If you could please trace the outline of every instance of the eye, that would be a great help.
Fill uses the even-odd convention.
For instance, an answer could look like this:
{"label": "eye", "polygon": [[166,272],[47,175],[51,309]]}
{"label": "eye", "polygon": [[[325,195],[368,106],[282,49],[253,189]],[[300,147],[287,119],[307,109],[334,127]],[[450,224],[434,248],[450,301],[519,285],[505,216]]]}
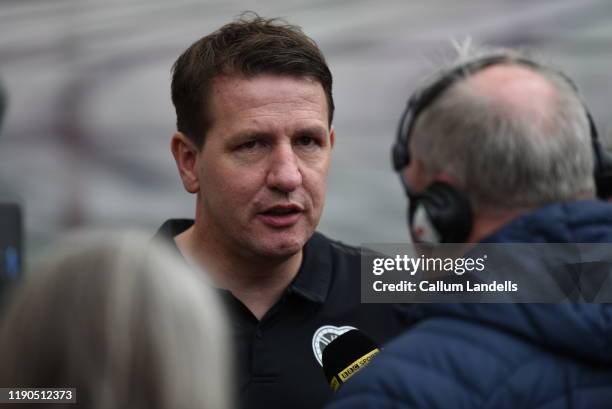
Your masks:
{"label": "eye", "polygon": [[260,141],[256,140],[250,140],[250,141],[243,143],[237,146],[236,150],[242,150],[246,151],[255,149],[260,143]]}
{"label": "eye", "polygon": [[295,144],[301,146],[312,146],[316,144],[318,144],[318,140],[310,136],[302,136],[298,138],[297,138]]}

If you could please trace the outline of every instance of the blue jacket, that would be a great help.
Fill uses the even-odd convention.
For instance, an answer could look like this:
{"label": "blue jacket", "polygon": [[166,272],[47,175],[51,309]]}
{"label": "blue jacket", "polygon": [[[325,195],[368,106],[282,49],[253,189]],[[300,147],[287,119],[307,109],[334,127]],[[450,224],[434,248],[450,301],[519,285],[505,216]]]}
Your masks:
{"label": "blue jacket", "polygon": [[[326,409],[444,408],[465,409],[480,408],[573,408],[612,408],[612,306],[608,304],[566,304],[415,304],[410,309],[417,323],[386,347],[365,369],[353,376]],[[543,242],[598,243],[612,242],[612,205],[592,200],[547,206],[511,222],[488,238],[487,242]]]}

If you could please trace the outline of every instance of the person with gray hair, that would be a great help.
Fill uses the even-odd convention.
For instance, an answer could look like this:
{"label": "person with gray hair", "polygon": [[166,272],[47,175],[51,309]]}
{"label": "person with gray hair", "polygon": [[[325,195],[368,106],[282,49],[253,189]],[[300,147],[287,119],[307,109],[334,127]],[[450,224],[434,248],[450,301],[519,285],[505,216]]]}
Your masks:
{"label": "person with gray hair", "polygon": [[[460,50],[459,62],[443,70],[413,96],[401,120],[392,158],[410,201],[408,214],[411,233],[416,242],[433,243],[438,249],[440,243],[460,243],[471,252],[483,245],[518,244],[537,250],[535,243],[612,243],[612,205],[594,197],[609,191],[610,162],[599,144],[594,124],[573,82],[564,74],[513,50],[477,51],[469,55]],[[483,304],[485,303],[424,303],[411,305],[408,313],[415,323],[346,384],[327,409],[444,408],[604,408],[612,401],[612,354],[609,346],[612,335],[611,304],[563,303],[538,304],[516,303]],[[537,274],[554,274],[549,261],[535,257],[526,260]]]}
{"label": "person with gray hair", "polygon": [[[78,234],[63,241],[53,252],[39,261],[41,267],[29,274],[15,291],[0,323],[0,388],[76,388],[71,397],[77,404],[65,404],[69,408],[192,409],[227,409],[231,407],[227,372],[230,366],[223,310],[202,275],[190,270],[163,243],[151,242],[150,236],[140,233],[102,234]],[[53,402],[52,407],[65,407]]]}
{"label": "person with gray hair", "polygon": [[[415,159],[407,170],[406,177],[414,177],[416,183],[429,183],[422,173],[445,172],[454,177],[478,211],[494,211],[542,205],[551,202],[589,196],[594,194],[593,159],[590,144],[590,131],[586,112],[578,96],[568,83],[556,73],[545,68],[525,69],[519,63],[511,67],[492,67],[487,71],[458,83],[420,115],[414,126],[411,142]],[[522,80],[508,83],[508,87],[499,87],[498,84],[515,78]]]}
{"label": "person with gray hair", "polygon": [[[474,50],[459,47],[457,62],[441,70],[413,96],[403,117],[394,150],[394,165],[411,200],[410,219],[411,228],[415,241],[477,242],[512,218],[531,209],[553,203],[594,197],[596,190],[602,198],[610,194],[612,165],[609,154],[601,148],[595,126],[574,84],[565,74],[531,59],[515,50],[493,49]],[[432,202],[442,195],[440,211]],[[446,206],[448,200],[456,206]]]}

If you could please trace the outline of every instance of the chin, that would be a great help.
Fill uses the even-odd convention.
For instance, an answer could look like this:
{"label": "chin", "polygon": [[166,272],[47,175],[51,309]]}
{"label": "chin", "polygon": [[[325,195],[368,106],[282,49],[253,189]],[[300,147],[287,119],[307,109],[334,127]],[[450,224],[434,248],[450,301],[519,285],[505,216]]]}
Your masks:
{"label": "chin", "polygon": [[290,238],[284,238],[281,240],[263,240],[257,243],[255,251],[263,256],[273,258],[288,258],[300,252],[308,239],[307,237],[294,237]]}
{"label": "chin", "polygon": [[260,254],[272,258],[289,258],[300,252],[303,248],[303,244],[299,244],[287,245],[271,246],[267,246],[264,248],[262,248]]}

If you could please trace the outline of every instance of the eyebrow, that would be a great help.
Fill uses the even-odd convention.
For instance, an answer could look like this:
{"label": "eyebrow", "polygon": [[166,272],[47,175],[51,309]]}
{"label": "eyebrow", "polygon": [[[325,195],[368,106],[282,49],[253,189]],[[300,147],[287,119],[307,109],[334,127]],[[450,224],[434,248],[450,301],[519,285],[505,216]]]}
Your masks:
{"label": "eyebrow", "polygon": [[328,133],[328,129],[321,126],[315,125],[314,126],[310,126],[305,128],[298,129],[295,133],[295,135],[325,135]]}
{"label": "eyebrow", "polygon": [[232,141],[239,141],[248,140],[254,138],[267,138],[271,136],[270,132],[251,130],[245,130],[231,136],[228,138]]}
{"label": "eyebrow", "polygon": [[[253,139],[274,139],[274,134],[266,131],[254,130],[244,130],[227,138],[230,143],[237,143],[246,142]],[[324,126],[315,125],[297,129],[291,137],[298,136],[307,135],[311,135],[322,136],[327,134],[327,130]]]}

